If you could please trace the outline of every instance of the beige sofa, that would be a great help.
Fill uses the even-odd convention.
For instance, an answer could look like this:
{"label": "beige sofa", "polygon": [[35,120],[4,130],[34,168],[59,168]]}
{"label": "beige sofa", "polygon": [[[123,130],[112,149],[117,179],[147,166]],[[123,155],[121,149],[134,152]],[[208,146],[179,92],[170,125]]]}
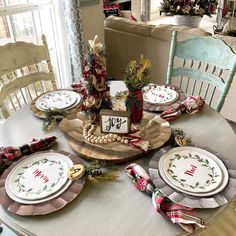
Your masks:
{"label": "beige sofa", "polygon": [[[165,84],[168,58],[171,37],[173,30],[178,31],[178,41],[189,37],[193,37],[199,35],[209,35],[211,34],[199,28],[190,28],[185,26],[163,25],[156,26],[144,23],[139,23],[123,18],[115,17],[111,16],[105,20],[105,34],[106,56],[107,69],[110,76],[116,79],[123,79],[123,74],[127,65],[131,59],[137,59],[142,54],[151,60],[152,66],[151,75],[154,83]],[[229,94],[221,111],[222,115],[228,119],[236,121],[236,106],[234,103],[236,100],[236,82],[234,78]],[[222,38],[236,53],[236,38],[232,37],[215,35],[214,37]]]}

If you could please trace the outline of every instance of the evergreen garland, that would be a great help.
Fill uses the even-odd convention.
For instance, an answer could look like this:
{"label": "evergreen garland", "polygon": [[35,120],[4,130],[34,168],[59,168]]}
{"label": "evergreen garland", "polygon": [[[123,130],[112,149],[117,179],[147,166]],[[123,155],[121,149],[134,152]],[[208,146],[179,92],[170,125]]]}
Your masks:
{"label": "evergreen garland", "polygon": [[63,110],[47,110],[44,112],[45,118],[42,124],[42,129],[44,132],[48,132],[54,129],[59,121],[60,121],[66,116],[69,114],[67,111]]}

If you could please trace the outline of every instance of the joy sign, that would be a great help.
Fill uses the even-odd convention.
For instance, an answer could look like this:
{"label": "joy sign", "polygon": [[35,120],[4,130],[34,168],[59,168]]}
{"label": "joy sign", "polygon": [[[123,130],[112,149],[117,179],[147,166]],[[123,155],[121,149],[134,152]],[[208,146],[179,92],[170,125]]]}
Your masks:
{"label": "joy sign", "polygon": [[118,134],[125,133],[129,133],[130,131],[130,113],[125,111],[104,110],[103,110],[101,110],[100,115],[100,122],[101,132],[110,133],[120,133]]}

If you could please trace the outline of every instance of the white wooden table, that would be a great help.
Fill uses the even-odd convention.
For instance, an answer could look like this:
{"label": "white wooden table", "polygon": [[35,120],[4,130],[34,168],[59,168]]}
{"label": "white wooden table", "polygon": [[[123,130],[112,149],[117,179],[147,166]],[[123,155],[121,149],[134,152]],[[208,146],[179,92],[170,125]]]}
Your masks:
{"label": "white wooden table", "polygon": [[[54,235],[61,236],[69,235],[88,236],[155,236],[162,235],[171,236],[183,232],[177,225],[173,224],[154,211],[151,201],[151,198],[135,189],[124,172],[125,164],[117,167],[119,171],[119,177],[117,181],[102,183],[95,185],[87,183],[79,196],[67,206],[57,212],[44,216],[34,216],[24,217],[13,214],[0,207],[0,218],[7,224],[18,232],[24,235],[31,235],[50,236]],[[218,113],[206,106],[202,112],[192,115],[183,115],[171,124],[175,127],[182,128],[192,140],[197,145],[213,148],[231,162],[232,166],[236,168],[236,138],[233,131],[225,119]],[[58,139],[58,144],[55,148],[67,151],[72,152],[63,133],[57,130],[45,135],[41,130],[42,120],[33,115],[28,106],[13,114],[0,128],[0,146],[10,145],[17,146],[28,142],[34,137],[42,137],[50,135],[56,135]],[[232,207],[229,209],[223,206],[219,209],[211,209],[199,210],[199,212],[204,218],[220,219],[224,212],[230,210],[230,215],[231,223],[229,227],[227,224],[227,231],[231,226],[234,231],[233,219],[236,215]],[[135,161],[148,170],[148,165],[151,155],[147,155],[137,161]],[[200,234],[205,235],[212,230],[217,232],[217,224],[210,224],[207,229]],[[221,229],[225,227],[221,225]]]}

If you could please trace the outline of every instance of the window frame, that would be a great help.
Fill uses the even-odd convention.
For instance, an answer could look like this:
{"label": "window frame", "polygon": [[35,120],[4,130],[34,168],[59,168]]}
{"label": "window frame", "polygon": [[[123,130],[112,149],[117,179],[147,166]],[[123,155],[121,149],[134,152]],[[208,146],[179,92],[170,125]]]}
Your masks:
{"label": "window frame", "polygon": [[[0,6],[0,17],[9,16],[9,17],[13,15],[18,14],[29,12],[38,11],[45,8],[50,9],[53,31],[55,47],[57,64],[57,76],[56,78],[58,83],[58,87],[69,87],[72,81],[71,77],[69,53],[68,47],[69,48],[66,37],[67,33],[66,32],[63,7],[62,1],[54,0],[39,0],[38,3],[18,4],[10,6]],[[5,4],[6,4],[6,0],[3,0]],[[13,39],[15,41],[14,36]],[[41,42],[38,43],[41,44]]]}

